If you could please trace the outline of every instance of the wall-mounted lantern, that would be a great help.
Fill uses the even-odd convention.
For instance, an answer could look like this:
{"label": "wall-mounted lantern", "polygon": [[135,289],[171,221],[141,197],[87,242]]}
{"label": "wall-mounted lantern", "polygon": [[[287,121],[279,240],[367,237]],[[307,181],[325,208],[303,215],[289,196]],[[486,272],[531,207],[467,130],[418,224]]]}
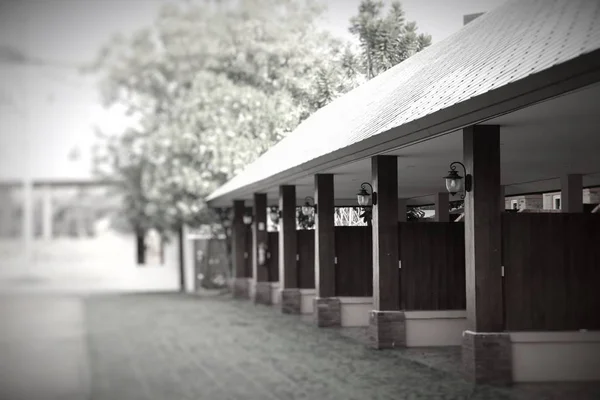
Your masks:
{"label": "wall-mounted lantern", "polygon": [[[366,182],[361,184],[361,188],[357,194],[357,199],[358,203],[361,207],[365,207],[369,206],[370,200],[372,196],[372,205],[377,205],[377,193],[373,189],[372,185]],[[371,193],[366,190],[366,186],[370,187]]]}
{"label": "wall-mounted lantern", "polygon": [[251,225],[253,220],[253,217],[251,213],[250,212],[246,212],[243,216],[242,218],[245,225]]}
{"label": "wall-mounted lantern", "polygon": [[[372,214],[372,208],[370,204],[372,197],[372,205],[377,205],[377,193],[373,189],[372,185],[366,182],[361,184],[361,188],[357,194],[357,201],[360,206],[363,207],[363,211],[360,215],[364,222],[371,226]],[[367,185],[370,189],[371,193],[366,190]]]}
{"label": "wall-mounted lantern", "polygon": [[[454,195],[459,192],[463,192],[461,195],[461,199],[464,199],[466,193],[471,191],[472,179],[472,175],[466,173],[466,168],[463,163],[459,162],[454,162],[450,164],[450,169],[448,175],[444,177],[446,184],[447,191],[452,195]],[[464,182],[462,177],[456,170],[456,166],[458,165],[462,166],[464,174]]]}
{"label": "wall-mounted lantern", "polygon": [[269,213],[269,217],[272,223],[273,222],[274,224],[278,224],[279,220],[281,217],[281,211],[276,207],[271,207]]}
{"label": "wall-mounted lantern", "polygon": [[267,246],[266,244],[261,242],[258,246],[257,256],[257,260],[259,265],[264,266],[266,263]]}
{"label": "wall-mounted lantern", "polygon": [[317,206],[315,203],[314,198],[308,196],[305,198],[305,202],[301,209],[303,214],[307,216],[310,215],[311,210],[314,210],[315,214],[317,213]]}

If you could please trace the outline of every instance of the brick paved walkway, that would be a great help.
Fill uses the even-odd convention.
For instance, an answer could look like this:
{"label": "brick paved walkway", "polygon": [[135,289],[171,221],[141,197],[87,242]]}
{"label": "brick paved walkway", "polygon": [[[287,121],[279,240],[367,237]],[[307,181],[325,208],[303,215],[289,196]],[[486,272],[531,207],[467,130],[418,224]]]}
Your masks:
{"label": "brick paved walkway", "polygon": [[293,316],[281,315],[271,308],[225,298],[215,298],[157,294],[141,295],[92,297],[86,301],[86,319],[90,354],[92,400],[205,399],[209,400],[240,399],[252,400],[307,399],[321,400],[336,399],[533,399],[530,392],[479,387],[475,388],[455,376],[434,370],[405,358],[401,352],[369,350],[336,330],[318,329]]}
{"label": "brick paved walkway", "polygon": [[30,293],[22,296],[10,296],[0,295],[0,400],[84,400],[89,398],[89,372],[83,304],[79,298],[71,296],[60,296],[38,295]]}
{"label": "brick paved walkway", "polygon": [[473,387],[460,379],[455,372],[442,372],[413,361],[419,360],[447,371],[456,363],[457,350],[443,351],[416,349],[375,352],[364,347],[364,329],[318,329],[297,316],[282,315],[272,308],[220,297],[203,297],[168,294],[113,295],[90,296],[42,296],[0,297],[0,400],[103,400],[266,399],[512,399],[525,400],[600,399],[600,385],[537,385],[500,390],[487,387]]}

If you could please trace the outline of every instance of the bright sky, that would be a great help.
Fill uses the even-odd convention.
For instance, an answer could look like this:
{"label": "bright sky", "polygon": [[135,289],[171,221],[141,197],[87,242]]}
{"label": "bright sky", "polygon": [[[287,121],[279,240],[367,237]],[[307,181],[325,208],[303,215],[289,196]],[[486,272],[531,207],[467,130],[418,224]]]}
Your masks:
{"label": "bright sky", "polygon": [[[0,45],[11,45],[29,56],[54,62],[56,66],[26,68],[0,64],[0,180],[22,178],[27,171],[35,178],[84,178],[90,176],[91,160],[91,147],[95,140],[93,130],[94,125],[113,132],[119,132],[125,122],[119,112],[108,112],[100,105],[96,84],[92,78],[81,76],[75,67],[94,58],[101,46],[116,32],[129,33],[151,23],[158,9],[167,0],[0,0]],[[420,31],[432,34],[434,44],[462,28],[464,14],[489,11],[505,0],[402,0],[408,20],[416,20]],[[337,35],[351,39],[347,29],[349,18],[356,13],[360,0],[328,0],[329,8],[322,25]],[[69,155],[75,147],[80,155],[77,160],[70,159]]]}

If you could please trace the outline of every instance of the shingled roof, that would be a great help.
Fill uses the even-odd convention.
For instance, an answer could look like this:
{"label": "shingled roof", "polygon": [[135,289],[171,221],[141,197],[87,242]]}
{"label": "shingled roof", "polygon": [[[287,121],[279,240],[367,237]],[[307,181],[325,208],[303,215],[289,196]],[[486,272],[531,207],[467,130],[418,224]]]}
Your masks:
{"label": "shingled roof", "polygon": [[456,106],[470,99],[495,90],[596,50],[600,49],[600,2],[596,0],[517,0],[510,1],[478,18],[444,40],[433,45],[332,102],[315,113],[243,171],[209,196],[210,201],[289,170],[301,171],[305,164],[325,156],[333,156],[342,149],[398,127],[413,123],[436,112]]}

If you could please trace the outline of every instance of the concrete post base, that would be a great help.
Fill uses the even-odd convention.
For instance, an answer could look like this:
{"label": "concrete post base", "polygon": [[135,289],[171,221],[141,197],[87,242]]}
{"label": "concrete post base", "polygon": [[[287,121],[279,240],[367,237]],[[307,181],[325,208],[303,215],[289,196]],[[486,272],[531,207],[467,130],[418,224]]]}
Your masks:
{"label": "concrete post base", "polygon": [[232,286],[232,293],[234,298],[243,299],[250,299],[250,283],[248,278],[234,278]]}
{"label": "concrete post base", "polygon": [[391,349],[406,346],[406,321],[404,311],[382,311],[374,310],[370,312],[369,321],[369,346],[376,349]]}
{"label": "concrete post base", "polygon": [[289,314],[301,314],[301,306],[302,300],[301,293],[299,289],[291,288],[283,289],[280,291],[281,296],[281,309],[282,313]]}
{"label": "concrete post base", "polygon": [[271,290],[271,299],[270,304],[273,305],[280,307],[281,299],[281,294],[280,283],[278,282],[270,282]]}
{"label": "concrete post base", "polygon": [[509,333],[480,333],[469,331],[463,332],[462,355],[462,363],[465,379],[478,384],[486,384],[502,386],[506,386],[512,384],[512,360],[511,341]]}
{"label": "concrete post base", "polygon": [[318,327],[341,327],[341,304],[339,298],[335,297],[331,297],[329,298],[315,298],[314,301],[314,314],[313,312],[315,322]]}
{"label": "concrete post base", "polygon": [[254,296],[253,300],[255,304],[259,304],[270,305],[272,304],[271,297],[271,282],[256,282],[255,285]]}

